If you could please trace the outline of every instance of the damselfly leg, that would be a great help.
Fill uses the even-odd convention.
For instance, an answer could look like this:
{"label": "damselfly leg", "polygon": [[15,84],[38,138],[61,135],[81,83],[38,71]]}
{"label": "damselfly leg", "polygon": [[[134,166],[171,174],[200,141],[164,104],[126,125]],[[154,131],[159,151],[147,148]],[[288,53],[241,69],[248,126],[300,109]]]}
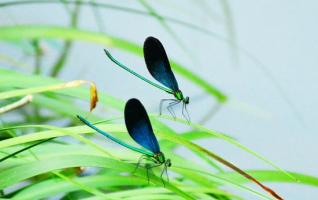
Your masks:
{"label": "damselfly leg", "polygon": [[162,107],[164,102],[169,101],[175,101],[175,99],[163,99],[160,101],[159,108],[159,117],[162,113]]}
{"label": "damselfly leg", "polygon": [[176,115],[173,108],[175,106],[182,102],[182,115],[187,122],[190,123],[191,119],[187,109],[187,104],[182,101],[174,99],[162,99],[160,102],[159,113],[159,117],[162,113],[162,107],[165,101],[171,101],[168,104],[167,109],[172,117],[175,119],[176,119]]}
{"label": "damselfly leg", "polygon": [[159,164],[149,165],[151,164],[146,164],[145,167],[147,171],[147,175],[148,185],[149,183],[149,170],[153,168],[161,166],[163,164],[157,163]]}
{"label": "damselfly leg", "polygon": [[187,120],[188,123],[190,123],[191,119],[187,109],[187,105],[184,103],[183,102],[182,109],[182,113],[183,117]]}
{"label": "damselfly leg", "polygon": [[152,161],[152,159],[151,159],[147,156],[145,155],[141,155],[143,156],[139,156],[141,157],[139,158],[135,168],[133,172],[131,173],[134,174],[140,166],[143,160],[149,160],[147,161],[151,160]]}
{"label": "damselfly leg", "polygon": [[176,118],[176,116],[174,110],[173,111],[172,107],[180,103],[181,102],[177,100],[173,100],[173,102],[170,102],[168,106],[167,105],[167,109],[171,115],[171,117],[172,115],[175,120]]}

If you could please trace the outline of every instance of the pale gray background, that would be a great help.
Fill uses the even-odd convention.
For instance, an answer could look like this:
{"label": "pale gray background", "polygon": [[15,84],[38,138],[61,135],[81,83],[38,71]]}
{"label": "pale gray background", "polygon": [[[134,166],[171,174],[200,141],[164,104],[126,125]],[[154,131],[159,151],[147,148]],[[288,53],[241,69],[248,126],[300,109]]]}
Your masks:
{"label": "pale gray background", "polygon": [[[239,61],[235,61],[233,53],[228,44],[216,38],[210,37],[194,30],[170,23],[171,27],[193,55],[189,57],[154,18],[106,9],[101,9],[106,32],[110,34],[142,44],[145,38],[150,35],[160,38],[165,47],[170,58],[176,60],[225,92],[230,100],[205,126],[226,133],[236,138],[244,145],[271,160],[279,166],[287,170],[318,176],[317,145],[317,96],[318,60],[317,53],[318,49],[317,38],[318,1],[272,1],[265,0],[249,1],[229,1],[234,21],[235,31],[239,45],[258,58],[285,93],[279,91],[268,74],[264,73],[261,66],[239,50]],[[79,79],[94,80],[101,90],[123,99],[134,97],[140,97],[149,110],[157,113],[159,98],[170,97],[118,68],[104,57],[101,46],[84,43],[77,43],[66,68],[61,77],[66,80]],[[194,1],[162,1],[149,1],[161,14],[193,23],[217,33],[224,37],[228,37],[228,30],[225,26],[224,16],[219,1],[214,0],[201,7]],[[12,7],[0,10],[1,24],[52,24],[61,25],[68,24],[67,15],[64,8],[59,5],[26,6]],[[267,164],[235,147],[219,140],[214,141],[200,141],[204,145],[244,169],[272,169]],[[215,102],[213,98],[203,95],[203,91],[184,79],[180,75],[176,75],[180,86],[186,95],[193,97],[189,108],[193,122],[197,122]],[[318,199],[318,188],[294,184],[268,184],[288,199]],[[149,77],[143,59],[111,48],[113,55],[139,72]],[[97,30],[91,8],[87,7],[82,9],[80,27],[92,30]],[[137,1],[103,1],[111,3],[145,10]],[[8,49],[2,46],[1,51],[15,53],[14,49]],[[285,102],[283,95],[294,105],[294,109]],[[247,199],[256,199],[256,197],[243,193]],[[58,50],[54,49],[49,54],[56,54]],[[209,15],[203,10],[213,10]],[[297,118],[295,109],[299,113]],[[254,184],[248,184],[255,188]]]}

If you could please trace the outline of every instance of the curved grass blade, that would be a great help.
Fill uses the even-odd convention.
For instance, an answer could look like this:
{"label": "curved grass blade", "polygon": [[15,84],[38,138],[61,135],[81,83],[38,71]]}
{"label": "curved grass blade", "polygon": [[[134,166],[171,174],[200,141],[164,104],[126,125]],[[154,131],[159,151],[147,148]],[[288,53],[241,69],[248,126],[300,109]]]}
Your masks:
{"label": "curved grass blade", "polygon": [[255,178],[241,169],[236,166],[230,162],[211,152],[193,143],[192,144],[192,145],[199,149],[201,149],[200,150],[221,163],[237,172],[246,178],[255,183],[270,194],[274,197],[279,200],[283,200],[283,198],[270,188],[266,186],[260,182]]}
{"label": "curved grass blade", "polygon": [[31,44],[33,48],[34,54],[34,69],[33,74],[37,74],[35,75],[41,74],[41,65],[43,58],[42,60],[43,56],[43,51],[40,43],[41,41],[40,39],[36,39],[36,40],[31,41]]}
{"label": "curved grass blade", "polygon": [[[91,149],[87,147],[89,146],[77,145],[73,145],[69,146],[69,145],[54,144],[50,144],[50,145],[45,147],[43,146],[38,147],[40,148],[35,149],[35,153],[40,156],[39,157],[47,159],[53,159],[60,156],[65,154],[78,155],[78,156],[83,155],[89,155],[98,156],[101,154],[97,151],[91,151],[95,149]],[[208,179],[204,176],[200,177],[199,179],[200,175],[198,174],[193,175],[195,176],[187,176],[187,173],[182,173],[181,171],[181,173],[186,179],[191,180],[197,183],[202,188],[201,186],[206,186],[204,190],[205,191],[210,193],[223,194],[213,187],[217,187],[218,186],[212,183],[214,182],[208,181]],[[132,157],[126,154],[126,152],[118,154],[121,158],[125,159],[125,157]],[[182,185],[178,184],[181,190],[188,191],[183,189],[183,183]],[[177,161],[179,162],[176,163],[180,163],[185,160],[184,159],[178,160]],[[74,181],[78,182],[85,186],[87,184],[84,184],[80,182],[75,179]],[[65,183],[67,184],[71,183],[71,184],[77,188],[75,183],[75,185],[68,181],[69,183]],[[195,163],[192,163],[191,167],[194,167]],[[95,188],[92,184],[89,184],[89,186]],[[184,165],[187,162],[183,162]],[[49,149],[46,147],[50,147]],[[203,168],[199,168],[197,169],[201,169]],[[20,165],[23,164],[22,162]],[[206,184],[201,184],[204,183]]]}
{"label": "curved grass blade", "polygon": [[[23,125],[19,126],[2,128],[1,127],[0,132],[3,131],[16,129],[29,128],[36,128],[49,129],[49,130],[37,132],[35,133],[21,136],[7,139],[2,141],[0,141],[0,149],[3,148],[12,146],[22,144],[29,142],[36,141],[43,139],[44,140],[46,139],[59,137],[64,136],[71,136],[82,142],[87,144],[93,147],[105,155],[115,159],[114,156],[103,148],[87,139],[80,135],[78,134],[83,133],[88,133],[88,131],[83,131],[81,127],[65,128],[60,128],[48,125]],[[115,125],[109,125],[111,126],[113,130],[118,131],[118,129],[124,131]]]}
{"label": "curved grass blade", "polygon": [[[182,139],[182,138],[170,136],[166,134],[168,133],[163,134],[163,132],[159,132],[157,133],[165,138],[177,143],[182,144],[190,148],[190,149],[195,148],[192,150],[201,151],[199,147],[194,145],[192,143]],[[72,128],[72,132],[75,131],[73,132],[80,133],[84,133],[79,130],[75,130],[77,129],[77,127],[73,127],[75,128]],[[38,134],[33,134],[33,138],[38,139],[42,133]],[[0,147],[5,146],[3,145],[1,145],[2,143],[6,143],[6,141],[2,141],[1,140],[0,145]],[[19,138],[15,138],[9,139],[7,140],[13,140],[13,141],[18,139],[21,138],[20,136]],[[106,127],[104,124],[103,129],[107,129],[107,125]],[[47,136],[48,131],[46,131],[44,135]],[[24,137],[31,137],[27,135],[28,136],[21,136]],[[208,150],[202,150],[205,152]],[[71,131],[71,129],[68,130]],[[210,153],[209,155],[211,156]]]}
{"label": "curved grass blade", "polygon": [[[228,167],[239,173],[243,176],[252,181],[263,189],[277,199],[281,200],[282,198],[274,191],[261,183],[256,179],[239,168],[234,165],[233,164],[208,150],[202,147],[184,139],[182,137],[178,137],[175,135],[168,135],[167,133],[163,132],[158,132],[156,133],[162,136],[166,139],[170,140],[183,145],[189,148],[190,149],[200,152],[202,152],[208,156],[218,161]],[[230,138],[226,138],[227,140],[225,141],[232,141],[228,139]],[[190,126],[193,126],[193,123],[190,123]],[[284,172],[290,176],[287,172],[283,171]],[[236,142],[235,142],[234,144],[240,144]],[[158,126],[157,122],[155,124]],[[170,116],[169,119],[171,119]],[[223,134],[222,137],[224,137]]]}
{"label": "curved grass blade", "polygon": [[[81,30],[55,26],[16,26],[12,27],[0,27],[0,40],[18,40],[25,39],[48,38],[52,38],[70,40],[78,40],[91,42],[103,45],[110,47],[115,47],[129,52],[135,54],[139,56],[143,56],[142,49],[141,47],[135,44],[122,39],[117,38],[104,34],[86,31],[81,31]],[[174,71],[178,73],[198,86],[216,98],[220,102],[224,103],[227,98],[221,91],[214,87],[198,76],[192,72],[188,70],[179,64],[170,59],[170,62],[174,70]]]}
{"label": "curved grass blade", "polygon": [[[70,132],[74,132],[78,134],[83,133],[79,127],[74,127],[72,128],[66,128],[67,131],[61,132],[62,133],[57,133],[58,129],[54,131],[44,131],[32,134],[9,139],[5,141],[0,141],[0,148],[2,148],[13,145],[20,144],[23,142],[31,141],[35,141],[39,139],[42,139],[49,136],[55,136],[59,135],[60,136],[69,134],[67,133]],[[193,144],[192,146],[190,143],[183,140],[177,139],[179,138],[172,137],[170,140],[184,145],[188,147],[193,148]],[[116,130],[116,128],[112,125],[113,126],[108,126],[102,125],[103,129],[110,129],[108,128],[112,127],[112,129],[116,131],[123,132],[123,130]],[[29,126],[21,126],[19,127],[12,127],[9,129],[27,127]],[[44,128],[48,126],[40,126]],[[5,130],[7,129],[2,129]]]}
{"label": "curved grass blade", "polygon": [[[20,73],[3,69],[0,69],[0,86],[4,87],[7,90],[11,88],[15,90],[18,88],[24,88],[39,87],[39,88],[43,87],[43,83],[50,84],[54,85],[63,84],[64,82],[57,79],[53,79],[48,77],[44,77],[32,75],[24,75]],[[85,100],[89,100],[89,95],[86,89],[79,87],[66,90],[56,90],[52,91],[52,93]],[[118,110],[123,110],[124,102],[121,100],[112,96],[104,94],[105,93],[100,93],[99,97],[101,102],[107,107],[111,107]],[[45,98],[45,102],[48,107],[54,107],[54,110],[58,110],[62,112],[61,108],[57,107],[52,104],[50,105],[47,101],[58,103],[61,107],[67,108],[57,101],[54,101],[53,98],[49,99],[50,98]],[[33,102],[37,102],[39,100],[38,95],[33,97]],[[67,114],[74,117],[79,112],[73,112]],[[91,94],[91,99],[93,99],[94,94]],[[91,93],[94,87],[91,85],[91,89]],[[23,94],[18,94],[21,95]],[[67,110],[69,109],[64,109]]]}
{"label": "curved grass blade", "polygon": [[[290,174],[295,177],[298,181],[294,181],[285,176],[279,172],[270,170],[246,170],[246,172],[252,175],[256,178],[261,181],[268,182],[282,182],[300,184],[308,185],[316,187],[318,187],[318,177],[316,177],[299,173],[293,172],[287,172]],[[239,183],[245,183],[248,181],[237,174],[230,172],[223,172],[225,173],[220,173],[217,175],[224,177],[224,178],[228,178]]]}
{"label": "curved grass blade", "polygon": [[13,110],[24,106],[31,102],[33,98],[32,95],[27,95],[17,101],[14,102],[9,104],[2,107],[0,107],[0,114],[2,114]]}
{"label": "curved grass blade", "polygon": [[[60,193],[67,193],[72,192],[80,190],[72,184],[61,179],[55,178],[51,178],[53,179],[46,180],[39,183],[36,183],[29,187],[24,189],[16,194],[13,198],[19,199],[30,200],[42,198],[46,198],[51,197]],[[127,186],[144,186],[148,185],[147,181],[143,178],[139,177],[129,177],[114,175],[111,176],[107,175],[93,175],[95,176],[79,177],[75,178],[74,180],[84,185],[88,185],[95,188],[102,188],[122,186],[122,187]]]}
{"label": "curved grass blade", "polygon": [[[278,170],[285,174],[293,179],[295,178],[293,177],[280,168],[278,167],[270,161],[264,158],[252,151],[240,144],[236,141],[221,134],[214,131],[209,130],[199,125],[194,125],[193,123],[189,125],[192,125],[194,129],[195,128],[201,130],[202,130],[210,134],[218,137],[219,138],[223,139],[228,142],[233,144],[246,151],[252,154],[262,160],[268,163]],[[5,79],[8,77],[10,77],[7,73],[0,73],[0,77],[1,75],[2,74],[6,75],[2,77],[1,76],[0,83],[1,81],[2,80],[7,81],[9,81]],[[113,105],[114,106],[115,104],[113,103],[118,101],[112,101],[110,102],[104,102],[108,104],[109,103]],[[36,77],[30,77],[30,81],[36,80],[35,79]],[[184,123],[188,123],[184,121],[177,119],[177,121]],[[16,72],[12,74],[15,76],[17,76]],[[8,82],[11,84],[15,84],[15,82]],[[25,78],[21,78],[21,80],[28,78],[26,76]],[[119,107],[120,109],[120,104]],[[1,35],[1,31],[0,33]],[[23,84],[25,84],[24,82]]]}
{"label": "curved grass blade", "polygon": [[[81,184],[76,183],[74,181],[70,180],[73,184],[81,186],[81,187],[85,187],[84,189],[87,190],[90,192],[89,190],[89,188],[86,188],[86,186],[85,185],[81,185]],[[67,179],[67,177],[64,177],[65,179]],[[15,128],[15,127],[12,127],[12,128]],[[91,191],[91,192],[94,192],[94,191]],[[95,192],[98,192],[98,191],[95,191]],[[74,182],[74,183],[73,182]],[[86,189],[85,188],[86,188]]]}
{"label": "curved grass blade", "polygon": [[193,122],[188,123],[187,121],[177,118],[171,118],[170,116],[162,115],[159,117],[166,119],[170,119],[168,120],[174,121],[191,126],[196,129],[204,131],[219,138],[223,139],[223,140],[232,144],[249,153],[253,155],[259,159],[270,165],[279,171],[284,174],[291,179],[295,181],[297,181],[297,179],[287,172],[273,163],[273,162],[267,159],[253,151],[246,147],[241,144],[232,138],[218,132],[211,130],[208,129],[204,127],[199,124],[191,123]]}
{"label": "curved grass blade", "polygon": [[92,111],[96,106],[98,99],[96,86],[93,82],[89,81],[81,80],[74,80],[76,81],[72,81],[65,83],[53,85],[43,86],[25,89],[18,89],[0,93],[0,100],[19,96],[28,95],[32,94],[45,92],[50,91],[59,90],[63,89],[70,88],[78,87],[83,84],[89,84],[90,86],[91,99],[90,104],[90,111]]}
{"label": "curved grass blade", "polygon": [[[1,149],[2,148],[3,148],[11,146],[18,144],[23,144],[23,141],[35,141],[44,136],[41,135],[52,135],[52,131],[41,131],[43,132],[34,133],[30,135],[13,138],[8,141],[4,141],[0,142]],[[66,146],[65,148],[60,146],[56,147],[53,146],[53,148],[51,152],[59,154],[57,151],[57,149],[61,152],[68,152],[66,151],[72,152],[77,154],[83,152],[86,154],[91,151],[84,146],[78,147],[80,149],[72,148],[70,150],[70,145],[66,150]],[[203,168],[199,166],[192,162],[185,160],[182,158],[171,152],[169,157],[171,157],[177,163],[182,163],[189,166],[192,166],[192,168],[201,169]],[[210,181],[202,179],[198,180],[196,175],[196,177],[187,177],[190,179],[196,182],[201,186],[203,182],[205,186],[210,187],[214,184]],[[38,154],[44,154],[41,156],[46,157],[50,156],[50,151],[46,151],[47,148],[53,145],[51,143],[50,146],[46,146],[46,148],[42,150],[42,146],[39,147],[35,149],[34,150],[38,156]],[[124,160],[130,159],[131,157],[136,155],[131,154],[131,155],[128,153],[132,151],[129,151],[122,153],[115,151],[116,155],[112,155],[112,157],[117,155],[117,158],[119,155],[121,159]],[[69,131],[65,132],[62,133],[67,134],[69,132],[84,133],[88,133],[83,131],[77,127],[73,127],[73,129],[66,129]],[[116,131],[117,132],[125,132],[120,130],[116,130],[116,128],[111,126],[103,126],[103,129],[111,130],[109,128]],[[30,126],[11,127],[10,129],[19,128],[19,129],[23,128],[27,128],[33,125],[28,125]],[[100,156],[100,152],[104,153],[103,152],[93,146],[97,151],[93,154],[91,155],[96,155],[98,152]],[[41,128],[50,128],[46,126],[45,126],[41,126]],[[112,152],[112,148],[105,152]],[[59,132],[59,129],[55,130]],[[4,145],[1,143],[5,143]],[[173,142],[175,141],[170,141]]]}
{"label": "curved grass blade", "polygon": [[[190,132],[185,132],[181,134],[180,133],[180,137],[190,141],[193,141],[197,139],[214,138],[216,137],[212,135],[203,131],[188,131]],[[216,163],[212,160],[208,158],[201,152],[196,152],[196,151],[192,153],[194,153],[200,157],[200,158],[206,162],[215,169],[219,172],[223,172],[224,170]],[[162,141],[160,145],[170,150],[174,150],[173,149],[178,147],[178,144],[165,141]]]}
{"label": "curved grass blade", "polygon": [[[68,183],[81,189],[82,190],[97,196],[101,197],[105,197],[105,195],[101,192],[97,190],[94,188],[92,188],[89,186],[84,185],[80,183],[75,180],[71,179],[59,172],[55,172],[53,171],[49,173],[53,175],[54,175],[63,179],[68,182]],[[34,159],[38,161],[39,159],[36,154],[35,154],[31,152]],[[10,169],[14,166],[12,166],[8,168],[3,168],[6,169]],[[41,143],[45,142],[49,140],[45,140],[43,141],[41,141]],[[40,144],[40,143],[36,143],[36,145]],[[34,145],[29,146],[32,147],[34,147]],[[54,138],[50,138],[49,141],[50,139],[54,139]],[[20,152],[17,153],[21,153],[21,150]],[[25,148],[24,150],[26,150]],[[18,166],[17,164],[16,166]]]}
{"label": "curved grass blade", "polygon": [[[73,0],[75,1],[67,0],[69,1],[64,1],[63,4],[75,4],[79,3],[81,5],[92,6],[107,9],[117,10],[122,12],[129,13],[151,17],[156,17],[150,13],[145,11],[140,10],[128,7],[121,6],[109,4],[98,2],[92,1],[88,2],[80,1],[80,2]],[[165,21],[173,23],[182,26],[186,27],[192,30],[198,31],[218,39],[225,42],[230,43],[225,38],[220,35],[216,33],[191,23],[166,16],[161,15],[157,15],[158,19],[159,18],[163,21]],[[61,4],[55,0],[26,0],[24,1],[16,1],[4,2],[0,3],[0,8],[14,6],[32,4]]]}
{"label": "curved grass blade", "polygon": [[85,185],[77,181],[72,178],[70,178],[62,174],[63,173],[53,171],[51,173],[60,178],[76,186],[84,191],[85,191],[94,195],[94,196],[98,196],[98,198],[106,198],[107,196],[107,195],[97,189],[91,187],[87,185]]}
{"label": "curved grass blade", "polygon": [[203,180],[207,178],[207,177],[211,177],[216,180],[219,181],[217,182],[223,184],[227,185],[231,185],[241,189],[252,194],[264,199],[270,200],[273,198],[270,198],[259,192],[248,187],[242,185],[236,182],[231,180],[232,179],[227,179],[221,176],[216,175],[205,171],[203,171],[191,169],[184,167],[178,166],[174,166],[176,172],[183,172],[183,174],[190,176],[202,177],[199,179]]}
{"label": "curved grass blade", "polygon": [[[99,191],[95,189],[77,182],[69,178],[58,172],[51,172],[51,174],[52,174],[59,177],[76,186],[82,189],[82,190],[97,196],[104,196],[104,194]],[[27,147],[15,152],[14,153],[9,155],[9,157],[7,155],[6,159],[8,158],[23,152],[24,151],[31,148],[48,141],[53,139],[57,137],[52,137],[54,138],[49,138],[45,140],[41,141]],[[52,128],[52,126],[38,126],[42,128],[47,128],[55,130],[57,129],[62,130],[59,128]],[[31,156],[37,160],[39,160],[38,156],[32,152]],[[75,138],[79,138],[79,140],[83,141],[83,139],[81,139],[81,137],[77,137]],[[67,133],[67,131],[63,130],[62,131],[62,132]],[[10,169],[13,168],[12,166],[8,168]],[[90,144],[89,142],[88,144]],[[94,146],[93,144],[92,146]],[[4,169],[6,169],[5,167]]]}
{"label": "curved grass blade", "polygon": [[[79,189],[71,184],[60,179],[52,178],[53,179],[46,180],[39,183],[34,184],[24,189],[13,197],[17,199],[23,197],[24,200],[31,200],[37,198],[43,198],[52,196],[62,192],[63,193],[73,192]],[[95,176],[81,177],[75,178],[76,181],[84,185],[90,185],[91,187],[105,189],[109,187],[123,187],[128,186],[132,187],[136,186],[147,185],[147,181],[142,178],[136,177],[129,177],[114,175],[111,176],[107,175],[93,175]],[[200,188],[194,187],[190,187],[180,186],[180,190],[181,189],[186,192],[190,192],[198,194],[203,193],[211,193],[231,197],[235,199],[239,199],[239,198],[231,194],[221,190],[217,189],[213,189],[201,187]],[[136,191],[135,189],[127,189],[123,191],[128,193],[127,194],[115,192],[111,193],[107,193],[108,197],[117,198],[128,198],[132,193],[129,196],[129,192]],[[173,198],[178,198],[169,191],[162,188],[155,188],[151,187],[156,191],[152,191],[151,194],[157,193],[164,194],[169,194]],[[140,192],[136,192],[134,196],[137,198],[141,198],[142,193],[149,193],[149,191],[143,191],[137,190]]]}
{"label": "curved grass blade", "polygon": [[[62,49],[60,54],[56,61],[51,68],[50,76],[54,77],[58,76],[61,70],[63,69],[64,65],[66,62],[70,52],[73,45],[72,41],[65,41],[63,45],[63,49]],[[70,27],[75,28],[78,26],[78,21],[80,10],[80,1],[76,1],[75,3],[75,7],[73,10],[69,10],[70,20]]]}
{"label": "curved grass blade", "polygon": [[18,154],[23,152],[36,146],[51,140],[55,138],[49,138],[44,140],[43,140],[39,142],[37,142],[31,145],[21,149],[2,158],[0,159],[0,163],[8,159],[17,155]]}
{"label": "curved grass blade", "polygon": [[[257,58],[244,48],[235,43],[235,48],[241,53],[242,53],[259,66],[260,68],[272,82],[281,95],[287,105],[292,109],[293,113],[299,123],[300,123],[303,127],[305,123],[303,118],[297,108],[294,104],[288,97],[288,95],[284,91],[281,86],[272,74],[264,64],[260,62]],[[167,21],[184,26],[193,30],[195,30],[214,38],[234,46],[233,40],[225,38],[222,36],[216,33],[193,24],[172,18],[165,16],[161,16],[163,20]],[[126,7],[124,7],[108,4],[99,3],[93,2],[89,2],[89,4],[97,6],[103,8],[107,8],[115,10],[137,14],[147,16],[153,16],[146,12]],[[0,8],[3,7],[13,6],[27,4],[52,3],[59,3],[54,0],[49,0],[45,1],[41,0],[32,0],[30,1],[17,1],[0,3]],[[216,88],[203,84],[202,86],[206,88],[206,91],[210,92],[215,94],[219,102],[225,102],[227,98],[223,93]],[[75,4],[77,1],[68,1],[63,3]],[[199,79],[194,81],[198,84],[202,84],[202,80]],[[80,4],[86,5],[88,2],[80,2]],[[176,69],[178,66],[175,66]]]}
{"label": "curved grass blade", "polygon": [[[135,166],[131,164],[123,163],[119,161],[105,157],[100,156],[74,155],[64,155],[55,158],[57,159],[50,158],[37,161],[29,162],[25,164],[18,166],[14,168],[7,169],[0,172],[0,177],[2,177],[0,184],[0,190],[15,183],[29,178],[37,175],[49,172],[54,170],[66,168],[91,166],[111,169],[117,171],[123,172],[132,171]],[[181,190],[172,184],[166,182],[165,188],[173,192],[178,194],[186,199],[195,199],[195,198]],[[159,186],[163,186],[160,178],[150,174],[150,181]],[[142,175],[147,172],[144,170],[135,172],[135,175],[139,177],[145,177]]]}

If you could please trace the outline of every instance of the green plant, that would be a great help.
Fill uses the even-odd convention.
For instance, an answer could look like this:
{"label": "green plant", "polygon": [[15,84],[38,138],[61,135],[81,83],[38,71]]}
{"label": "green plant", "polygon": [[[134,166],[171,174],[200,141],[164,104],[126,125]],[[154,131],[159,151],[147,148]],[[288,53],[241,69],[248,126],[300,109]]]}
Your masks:
{"label": "green plant", "polygon": [[[98,127],[128,142],[130,141],[123,123],[115,123],[117,119],[122,119],[122,115],[124,102],[110,94],[99,91],[99,107],[119,111],[119,115],[110,116],[105,122],[99,114],[87,112],[90,109],[79,106],[79,100],[94,102],[90,98],[94,93],[79,85],[90,81],[80,81],[64,82],[58,78],[61,71],[67,66],[66,62],[74,41],[81,41],[98,44],[100,48],[107,47],[113,47],[138,56],[142,56],[142,50],[140,46],[130,41],[105,33],[86,30],[78,28],[78,18],[81,6],[91,6],[96,14],[96,20],[102,20],[98,16],[98,9],[105,7],[122,10],[133,13],[138,11],[103,3],[75,1],[19,1],[11,3],[1,3],[0,7],[15,6],[22,4],[58,3],[65,6],[70,18],[70,27],[51,25],[13,25],[0,27],[0,40],[15,46],[30,54],[35,61],[33,75],[6,69],[0,69],[0,92],[1,108],[16,102],[22,97],[32,95],[32,100],[26,101],[20,105],[4,111],[1,130],[0,155],[3,157],[34,142],[53,137],[57,138],[18,155],[0,164],[0,189],[5,191],[2,199],[40,199],[62,194],[64,199],[201,199],[218,199],[225,200],[242,198],[224,189],[224,185],[234,187],[264,199],[273,199],[266,192],[253,189],[244,185],[249,180],[234,172],[226,172],[225,168],[215,161],[217,155],[195,143],[197,139],[221,139],[262,160],[272,166],[276,170],[250,170],[246,172],[260,181],[269,182],[290,182],[318,186],[318,178],[302,174],[284,171],[271,162],[244,146],[234,139],[224,134],[208,129],[201,125],[194,123],[188,123],[180,119],[174,120],[166,116],[159,117],[153,113],[151,118],[153,126],[165,153],[172,161],[172,166],[169,170],[173,173],[168,184],[164,188],[156,168],[150,177],[150,184],[147,183],[146,173],[144,169],[140,169],[134,174],[129,174],[134,170],[138,155],[122,148],[102,146],[92,141],[97,137],[91,129],[80,124],[75,116],[79,114],[85,116],[89,115],[91,121],[100,121]],[[228,97],[220,90],[179,63],[172,61],[174,71],[216,99],[219,104],[225,104]],[[59,50],[60,54],[49,69],[50,77],[44,75],[42,68],[44,58],[40,42],[61,39],[65,42]],[[166,22],[174,20],[161,15],[146,1],[139,1],[150,12],[142,13],[148,16],[153,16],[172,37],[178,38],[177,34],[169,26]],[[182,146],[199,157],[201,163],[195,163],[187,157],[175,153],[175,149]],[[162,123],[163,119],[192,128],[190,132],[177,133],[175,129]],[[2,55],[0,59],[14,66],[26,65],[8,55]],[[232,22],[227,2],[222,1],[228,20],[227,26],[231,27]],[[68,125],[62,128],[50,124],[56,120],[64,120]],[[4,189],[23,182],[26,184],[9,192]],[[233,36],[230,43],[235,47],[235,31],[230,27],[229,35]],[[78,176],[90,168],[99,169],[86,176]],[[14,119],[6,118],[6,114],[12,113],[20,118]],[[176,44],[182,46],[182,41],[178,40]],[[195,29],[184,22],[185,26]]]}

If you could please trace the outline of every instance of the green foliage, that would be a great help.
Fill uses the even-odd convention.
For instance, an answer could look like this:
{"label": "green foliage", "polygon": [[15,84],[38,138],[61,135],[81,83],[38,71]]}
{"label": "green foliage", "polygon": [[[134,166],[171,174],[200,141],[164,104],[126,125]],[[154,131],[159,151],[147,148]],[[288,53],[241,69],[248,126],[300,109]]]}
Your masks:
{"label": "green foliage", "polygon": [[[101,136],[79,122],[75,115],[89,116],[90,121],[103,120],[100,116],[79,105],[78,100],[89,101],[90,93],[88,89],[79,85],[70,85],[58,78],[59,73],[66,67],[66,60],[74,42],[81,41],[100,45],[100,49],[107,47],[114,47],[138,56],[142,56],[142,48],[133,42],[104,33],[90,31],[77,28],[77,13],[80,7],[76,7],[70,13],[70,27],[43,25],[24,25],[0,26],[0,40],[23,50],[26,42],[35,52],[33,56],[36,61],[32,75],[5,69],[0,69],[0,106],[13,105],[18,99],[27,95],[32,95],[32,102],[26,102],[10,112],[17,116],[17,119],[5,118],[8,113],[1,113],[0,144],[0,154],[1,158],[22,148],[41,140],[56,137],[56,139],[26,151],[0,163],[0,190],[4,191],[3,199],[41,199],[63,194],[63,199],[217,199],[225,200],[242,198],[226,190],[224,186],[237,188],[242,191],[250,193],[263,199],[273,199],[266,192],[245,186],[250,180],[235,172],[227,172],[227,168],[217,162],[221,159],[217,154],[195,143],[198,139],[220,139],[233,145],[272,166],[276,170],[251,170],[245,171],[262,182],[283,182],[318,186],[318,179],[308,175],[285,171],[270,161],[244,146],[234,139],[224,134],[208,129],[201,125],[193,123],[188,123],[180,119],[174,120],[166,116],[159,117],[155,114],[151,114],[152,124],[166,157],[172,159],[172,165],[169,169],[170,181],[163,184],[160,176],[161,168],[153,169],[150,174],[148,183],[145,168],[139,168],[134,174],[135,165],[140,155],[118,146],[102,146],[94,141]],[[221,91],[176,61],[171,60],[174,71],[216,99],[220,104],[225,103],[228,97]],[[50,77],[44,76],[40,71],[42,57],[38,42],[61,39],[65,41],[61,54],[50,68]],[[127,142],[131,142],[123,123],[121,113],[120,117],[112,116],[110,120],[98,123],[98,127]],[[99,91],[99,107],[116,110],[123,114],[124,102],[110,94]],[[149,11],[148,15],[154,16],[165,30],[175,38],[178,37],[167,24],[168,19],[162,16],[145,1],[140,1]],[[174,129],[162,123],[163,118],[190,127],[191,131],[180,134]],[[178,147],[184,147],[197,156],[201,162],[193,162],[190,157],[175,153]],[[234,35],[229,7],[226,1],[222,4],[227,16],[230,35]],[[1,55],[0,59],[13,65],[25,65],[6,55]],[[68,126],[60,127],[49,125],[56,119],[68,121]],[[70,4],[80,5],[82,1],[56,1],[66,6]],[[0,7],[14,6],[14,3],[1,3]],[[12,190],[6,189],[20,183],[25,183],[20,187],[16,187]],[[98,8],[102,6],[91,1],[89,5]],[[115,123],[113,119],[121,119],[120,123]],[[34,1],[24,1],[24,3],[31,3]],[[179,40],[178,44],[183,46]],[[43,110],[48,111],[43,114]]]}

